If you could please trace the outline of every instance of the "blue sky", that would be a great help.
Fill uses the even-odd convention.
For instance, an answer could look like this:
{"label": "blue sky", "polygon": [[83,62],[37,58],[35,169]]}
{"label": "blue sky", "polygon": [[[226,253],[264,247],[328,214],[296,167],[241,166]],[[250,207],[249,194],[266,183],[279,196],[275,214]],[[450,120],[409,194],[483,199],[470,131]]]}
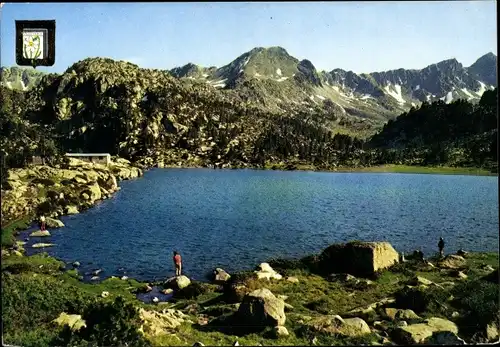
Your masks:
{"label": "blue sky", "polygon": [[168,69],[191,62],[204,66],[222,66],[254,47],[281,46],[298,59],[310,59],[319,71],[340,68],[360,73],[401,68],[421,68],[445,59],[455,58],[467,67],[483,54],[490,52],[497,54],[496,40],[496,1],[390,2],[356,2],[223,3],[6,3],[1,10],[1,66],[15,66],[15,20],[40,19],[56,19],[56,64],[52,67],[39,69],[44,71],[61,72],[78,60],[98,56],[131,61],[143,67]]}

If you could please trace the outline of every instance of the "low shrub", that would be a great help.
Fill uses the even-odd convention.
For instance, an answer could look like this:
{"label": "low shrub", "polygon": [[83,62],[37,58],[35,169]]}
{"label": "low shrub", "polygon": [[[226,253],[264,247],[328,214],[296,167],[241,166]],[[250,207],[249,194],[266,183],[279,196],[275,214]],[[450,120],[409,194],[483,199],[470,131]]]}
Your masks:
{"label": "low shrub", "polygon": [[122,297],[118,297],[112,302],[106,302],[98,301],[88,306],[82,316],[87,326],[76,332],[71,331],[69,328],[64,329],[54,343],[57,345],[86,346],[150,346],[150,343],[145,338],[139,330],[141,324],[141,320],[137,308],[131,304],[126,302]]}
{"label": "low shrub", "polygon": [[4,332],[13,334],[30,331],[57,318],[61,312],[74,313],[81,312],[91,300],[89,296],[81,292],[75,287],[59,281],[54,277],[41,274],[25,273],[18,275],[9,275],[4,273],[2,280],[2,316]]}

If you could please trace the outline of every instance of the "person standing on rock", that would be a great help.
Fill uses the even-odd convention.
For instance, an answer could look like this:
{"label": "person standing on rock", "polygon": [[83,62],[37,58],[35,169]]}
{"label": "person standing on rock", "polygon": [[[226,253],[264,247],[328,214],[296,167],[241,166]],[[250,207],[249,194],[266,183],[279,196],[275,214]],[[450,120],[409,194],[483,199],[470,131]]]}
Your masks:
{"label": "person standing on rock", "polygon": [[443,257],[444,255],[444,249],[445,243],[443,238],[441,236],[440,239],[438,243],[439,253],[440,253],[440,257]]}
{"label": "person standing on rock", "polygon": [[46,223],[45,216],[42,215],[40,218],[40,229],[41,231],[45,231],[46,227]]}
{"label": "person standing on rock", "polygon": [[175,275],[177,276],[181,276],[182,266],[182,260],[180,254],[176,251],[174,251],[173,254],[174,254],[173,259],[175,267]]}

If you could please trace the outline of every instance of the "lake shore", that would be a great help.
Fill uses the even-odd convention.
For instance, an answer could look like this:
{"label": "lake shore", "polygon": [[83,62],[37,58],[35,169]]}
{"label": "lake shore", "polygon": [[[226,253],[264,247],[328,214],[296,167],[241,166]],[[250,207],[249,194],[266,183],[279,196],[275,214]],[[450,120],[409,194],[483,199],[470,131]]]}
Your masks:
{"label": "lake shore", "polygon": [[[32,217],[23,216],[2,229],[2,271],[7,278],[3,293],[7,301],[7,342],[29,346],[35,341],[55,338],[61,333],[51,321],[63,312],[80,315],[83,320],[88,319],[83,308],[77,309],[60,302],[75,302],[85,297],[84,308],[97,302],[110,306],[119,297],[123,297],[126,303],[139,310],[139,323],[130,323],[144,332],[144,338],[153,345],[193,345],[196,341],[209,345],[223,344],[230,345],[237,341],[242,345],[273,344],[297,345],[310,344],[350,344],[389,345],[411,341],[412,335],[401,328],[403,320],[409,326],[420,324],[427,325],[426,320],[434,318],[445,319],[452,328],[455,337],[469,341],[476,339],[466,327],[473,321],[481,320],[480,336],[483,340],[491,338],[496,322],[486,322],[484,318],[494,320],[492,312],[498,312],[498,307],[491,307],[492,302],[498,302],[498,289],[481,279],[498,267],[498,253],[469,253],[456,270],[437,266],[437,259],[429,259],[434,267],[422,266],[412,261],[391,270],[385,270],[369,279],[347,277],[342,280],[333,280],[327,276],[316,274],[310,267],[312,256],[293,261],[269,261],[276,273],[283,279],[258,280],[252,270],[231,275],[231,286],[191,280],[191,285],[174,293],[173,299],[166,302],[140,302],[135,295],[150,291],[151,286],[166,287],[166,282],[147,283],[124,277],[111,277],[95,283],[84,283],[76,265],[71,269],[64,263],[43,253],[31,256],[23,256],[23,242],[15,242],[9,251],[4,246],[4,235],[29,226]],[[274,326],[265,326],[258,332],[236,331],[232,328],[246,294],[265,288],[285,302],[287,320],[278,334]],[[344,319],[358,318],[363,320],[364,333],[351,335],[331,334],[327,322],[334,314]],[[425,279],[417,286],[430,296],[425,308],[416,308],[403,301],[395,307],[394,303],[371,306],[388,298],[395,300],[413,295],[425,295],[420,291],[415,294],[408,285],[416,275]],[[91,172],[96,170],[87,167],[74,170],[86,172],[87,181],[78,184],[80,197],[94,183]],[[18,329],[12,324],[23,315],[39,317],[36,327],[17,321]],[[459,298],[444,309],[433,302],[445,302],[444,296]],[[490,293],[479,297],[473,307],[468,306],[468,296],[486,292]],[[99,199],[91,200],[84,203],[81,208],[91,208]],[[22,311],[18,317],[13,312],[20,307],[33,307],[28,311]],[[142,175],[130,174],[130,169],[124,169],[128,173],[119,177],[125,179]],[[414,318],[395,318],[398,310]],[[38,192],[46,192],[42,183],[37,183]],[[53,307],[50,314],[43,313],[46,306]],[[42,292],[44,296],[34,299],[32,294]],[[108,196],[117,190],[108,189]],[[227,296],[237,296],[236,302]],[[62,209],[58,215],[66,215]],[[393,166],[384,170],[395,170]],[[449,282],[456,283],[447,288]],[[33,331],[28,333],[21,329]]]}
{"label": "lake shore", "polygon": [[[493,340],[499,326],[495,316],[498,312],[498,253],[463,252],[440,260],[432,256],[423,263],[411,258],[370,275],[332,275],[327,268],[322,273],[319,266],[326,250],[319,254],[293,260],[275,259],[248,271],[226,274],[221,268],[212,282],[188,281],[182,285],[180,280],[145,283],[129,278],[109,278],[94,284],[82,282],[77,266],[69,269],[61,262],[45,254],[22,257],[12,254],[2,258],[3,294],[4,298],[14,295],[14,301],[5,299],[4,318],[7,322],[6,342],[30,346],[34,338],[48,341],[60,336],[61,332],[57,325],[50,322],[64,313],[84,322],[92,330],[91,317],[81,306],[103,305],[106,315],[114,315],[107,307],[114,306],[117,314],[132,306],[137,318],[125,324],[142,332],[139,336],[154,346],[194,345],[198,342],[207,345],[232,345],[237,341],[242,345],[340,345],[391,345],[405,343],[423,343],[423,338],[438,339],[433,334],[444,334],[453,341],[481,342]],[[255,317],[258,329],[249,329],[245,311],[251,302],[252,295],[264,295],[262,300],[273,307],[270,321]],[[147,302],[138,301],[136,295],[170,287],[168,302],[154,302],[154,293]],[[38,318],[36,325],[28,333],[26,323],[18,324],[23,314]],[[120,331],[110,325],[108,334],[120,336]],[[412,331],[417,328],[425,330],[424,337]],[[330,321],[334,316],[343,324],[339,326]],[[74,331],[73,336],[81,339],[85,334]],[[355,247],[364,247],[365,242],[353,242]],[[426,343],[437,343],[441,340],[426,340]],[[119,297],[123,298],[123,304],[116,303]],[[65,300],[74,303],[67,307]],[[347,327],[356,322],[353,330]],[[60,324],[74,324],[63,320]],[[440,321],[438,326],[428,323]],[[471,329],[471,321],[478,325]],[[22,307],[31,307],[28,312]],[[37,292],[43,296],[33,296]],[[18,288],[25,288],[21,293]]]}
{"label": "lake shore", "polygon": [[[243,169],[266,170],[301,171],[308,171],[332,173],[397,173],[420,174],[464,175],[487,176],[498,176],[498,173],[492,172],[486,169],[481,168],[469,167],[429,166],[417,166],[393,164],[387,164],[375,166],[363,167],[353,167],[341,166],[334,168],[319,168],[313,165],[301,164],[296,164],[290,165],[282,163],[268,163],[263,167],[245,166],[225,167],[222,169]],[[164,165],[159,168],[207,168],[206,166],[196,165]]]}

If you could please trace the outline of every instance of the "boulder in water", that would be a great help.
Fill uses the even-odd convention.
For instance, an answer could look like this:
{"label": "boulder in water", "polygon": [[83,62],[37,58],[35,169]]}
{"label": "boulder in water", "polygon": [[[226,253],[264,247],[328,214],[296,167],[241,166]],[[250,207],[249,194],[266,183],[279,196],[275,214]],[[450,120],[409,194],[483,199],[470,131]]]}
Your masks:
{"label": "boulder in water", "polygon": [[50,243],[37,243],[33,245],[32,244],[32,248],[40,248],[51,247],[55,245],[51,243]]}
{"label": "boulder in water", "polygon": [[48,230],[42,231],[43,230],[38,230],[34,232],[33,232],[28,236],[33,237],[46,237],[51,236],[50,232]]}
{"label": "boulder in water", "polygon": [[63,222],[57,219],[48,217],[46,219],[46,224],[48,228],[60,228],[65,226]]}
{"label": "boulder in water", "polygon": [[167,279],[164,285],[166,288],[170,288],[175,290],[179,290],[184,288],[190,285],[191,283],[190,279],[187,277],[183,275],[179,276],[177,276]]}

